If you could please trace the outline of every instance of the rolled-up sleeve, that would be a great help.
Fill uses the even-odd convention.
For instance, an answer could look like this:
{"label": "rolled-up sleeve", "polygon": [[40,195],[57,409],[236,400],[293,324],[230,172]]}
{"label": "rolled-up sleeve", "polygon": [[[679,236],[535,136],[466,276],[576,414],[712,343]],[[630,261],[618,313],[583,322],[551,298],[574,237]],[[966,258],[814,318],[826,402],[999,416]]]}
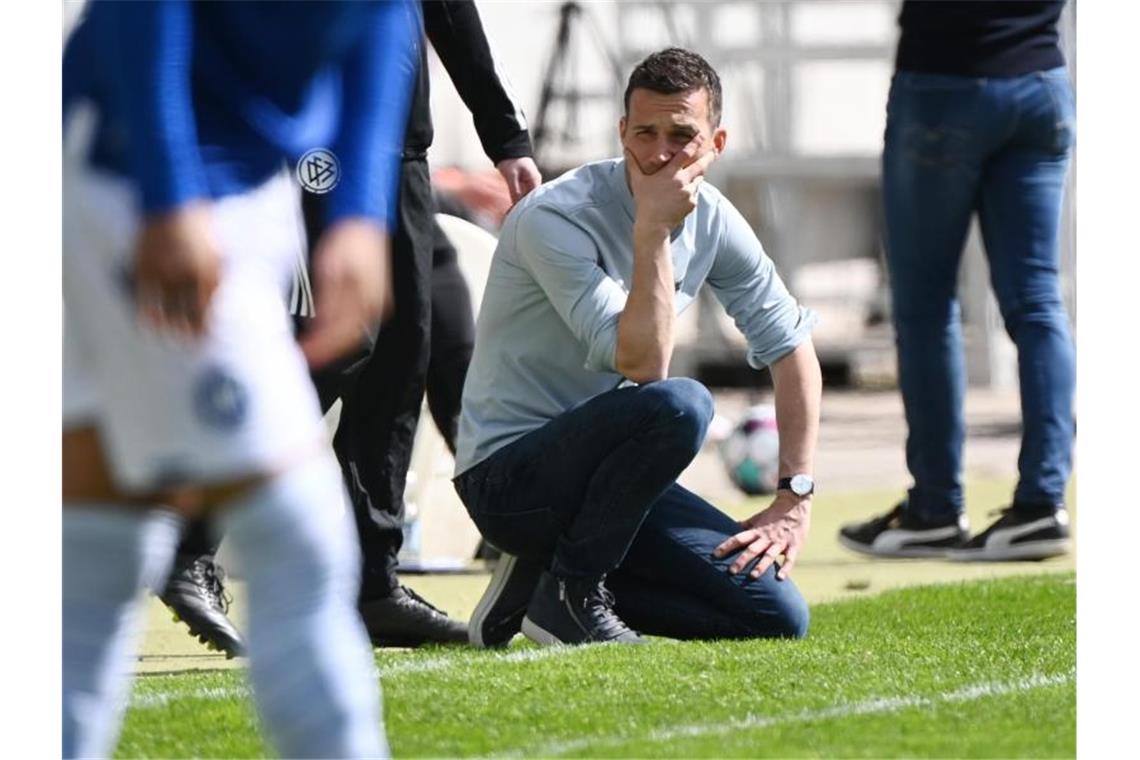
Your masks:
{"label": "rolled-up sleeve", "polygon": [[815,312],[798,304],[788,291],[755,234],[739,212],[725,201],[719,206],[723,224],[715,260],[707,281],[748,342],[747,362],[754,368],[763,369],[794,349],[807,338],[818,320]]}
{"label": "rolled-up sleeve", "polygon": [[525,211],[518,221],[515,244],[520,261],[540,286],[563,321],[586,350],[585,370],[599,372],[616,372],[615,361],[618,321],[624,309],[627,295],[623,288],[600,267],[597,248],[592,239],[568,219],[552,209],[540,206]]}

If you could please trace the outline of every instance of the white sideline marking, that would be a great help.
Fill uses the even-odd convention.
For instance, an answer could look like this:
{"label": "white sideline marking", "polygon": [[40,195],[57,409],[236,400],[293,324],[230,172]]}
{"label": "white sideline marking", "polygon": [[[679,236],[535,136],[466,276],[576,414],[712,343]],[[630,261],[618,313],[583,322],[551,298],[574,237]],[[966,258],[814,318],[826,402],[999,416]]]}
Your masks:
{"label": "white sideline marking", "polygon": [[488,662],[515,663],[537,661],[566,655],[586,650],[590,647],[552,646],[542,648],[524,649],[505,652],[477,658],[445,657],[405,660],[380,669],[381,678],[400,675],[450,669],[457,665]]}
{"label": "white sideline marking", "polygon": [[1003,695],[1070,683],[1075,680],[1075,672],[1049,676],[1037,675],[1011,682],[985,682],[967,686],[957,690],[928,696],[915,695],[880,698],[854,703],[843,703],[825,708],[772,716],[752,715],[719,723],[693,724],[641,734],[586,737],[567,741],[520,748],[501,753],[495,753],[494,757],[551,757],[583,750],[617,746],[630,741],[643,740],[654,742],[667,742],[674,739],[730,733],[735,730],[761,728],[787,724],[806,723],[836,718],[895,712],[914,707],[930,707],[941,703],[966,702],[990,696]]}
{"label": "white sideline marking", "polygon": [[203,687],[182,691],[159,692],[142,694],[133,692],[129,707],[133,709],[145,710],[163,707],[172,702],[191,699],[209,701],[240,698],[250,694],[247,686],[236,686],[234,687]]}
{"label": "white sideline marking", "polygon": [[[510,651],[474,658],[455,656],[402,660],[377,669],[381,679],[409,674],[446,670],[471,663],[495,662],[502,663],[520,663],[538,661],[585,651],[592,647],[552,646],[539,649],[525,649]],[[246,685],[227,687],[202,687],[194,689],[133,694],[130,704],[131,709],[154,709],[182,700],[195,700],[212,701],[250,697],[250,690]]]}

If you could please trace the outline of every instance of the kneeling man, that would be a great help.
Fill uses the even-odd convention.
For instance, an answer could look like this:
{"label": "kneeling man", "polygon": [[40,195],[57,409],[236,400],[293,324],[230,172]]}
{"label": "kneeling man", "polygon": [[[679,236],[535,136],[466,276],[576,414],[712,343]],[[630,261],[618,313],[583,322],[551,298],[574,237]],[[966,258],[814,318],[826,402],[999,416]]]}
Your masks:
{"label": "kneeling man", "polygon": [[[505,552],[469,626],[472,644],[503,645],[518,631],[541,643],[642,642],[630,626],[646,633],[684,639],[805,635],[809,611],[789,575],[809,528],[812,461],[818,425],[820,373],[809,332],[815,317],[791,298],[747,222],[702,175],[725,148],[719,77],[701,56],[673,47],[650,56],[633,71],[625,93],[625,112],[619,126],[624,158],[587,164],[530,193],[507,216],[493,261],[478,322],[476,343],[462,399],[455,485],[471,516],[487,540]],[[781,488],[771,506],[740,524],[675,482],[701,447],[714,407],[709,391],[694,380],[667,377],[676,315],[693,302],[702,283],[708,283],[748,340],[750,365],[771,368],[780,433]]]}

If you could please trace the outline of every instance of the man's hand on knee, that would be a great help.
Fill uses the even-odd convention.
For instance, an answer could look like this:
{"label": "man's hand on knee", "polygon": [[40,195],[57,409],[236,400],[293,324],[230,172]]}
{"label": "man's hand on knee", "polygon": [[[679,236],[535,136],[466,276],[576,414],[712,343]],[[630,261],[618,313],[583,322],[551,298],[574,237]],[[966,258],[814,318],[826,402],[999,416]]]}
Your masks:
{"label": "man's hand on knee", "polygon": [[740,574],[754,559],[760,559],[749,575],[754,578],[760,577],[781,555],[786,559],[777,576],[781,580],[789,577],[809,532],[811,497],[801,497],[786,491],[780,491],[769,507],[741,523],[743,530],[720,544],[714,551],[713,557],[722,558],[740,552],[728,569],[730,574]]}

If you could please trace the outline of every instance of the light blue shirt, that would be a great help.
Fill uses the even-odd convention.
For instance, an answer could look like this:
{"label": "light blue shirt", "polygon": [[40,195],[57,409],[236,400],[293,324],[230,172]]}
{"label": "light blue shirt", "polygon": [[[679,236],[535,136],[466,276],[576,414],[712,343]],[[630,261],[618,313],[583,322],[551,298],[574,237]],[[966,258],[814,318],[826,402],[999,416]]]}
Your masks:
{"label": "light blue shirt", "polygon": [[[625,178],[623,158],[586,164],[531,192],[507,215],[493,258],[477,324],[476,344],[464,387],[457,444],[456,475],[466,471],[500,449],[589,398],[619,386],[624,378],[614,369],[618,320],[625,306],[633,268],[634,201]],[[678,315],[693,303],[703,282],[709,285],[748,341],[747,362],[759,370],[788,353],[808,337],[817,317],[792,298],[748,223],[718,190],[705,181],[700,187],[697,207],[670,238],[676,288],[675,307]]]}

